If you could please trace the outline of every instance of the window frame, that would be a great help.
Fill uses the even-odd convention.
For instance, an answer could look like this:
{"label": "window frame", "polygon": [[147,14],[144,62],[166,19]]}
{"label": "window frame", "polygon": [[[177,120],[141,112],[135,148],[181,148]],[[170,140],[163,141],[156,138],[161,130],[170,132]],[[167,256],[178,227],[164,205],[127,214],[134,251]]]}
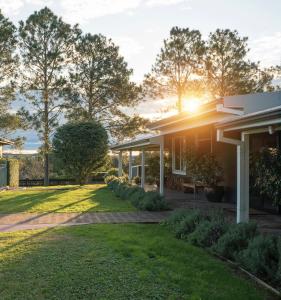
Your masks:
{"label": "window frame", "polygon": [[[172,138],[172,173],[178,175],[186,175],[186,166],[184,162],[185,161],[184,156],[186,145],[186,138],[183,136],[177,136]],[[180,139],[181,143],[180,141],[180,165],[181,167],[183,163],[183,169],[177,169],[175,168],[176,162],[175,143],[176,138],[177,139]]]}

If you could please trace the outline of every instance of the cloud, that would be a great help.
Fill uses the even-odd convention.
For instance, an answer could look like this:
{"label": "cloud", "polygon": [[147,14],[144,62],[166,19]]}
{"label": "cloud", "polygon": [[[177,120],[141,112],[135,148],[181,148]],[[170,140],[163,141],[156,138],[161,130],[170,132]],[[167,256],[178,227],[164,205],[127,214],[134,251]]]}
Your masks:
{"label": "cloud", "polygon": [[22,9],[24,5],[24,1],[22,0],[0,0],[0,4],[1,10],[5,15],[15,15],[19,14],[20,10]]}
{"label": "cloud", "polygon": [[112,39],[116,45],[118,45],[120,48],[120,54],[124,56],[126,60],[131,58],[136,55],[140,54],[142,52],[143,46],[136,40],[132,38],[123,36],[121,37],[116,37]]}
{"label": "cloud", "polygon": [[257,39],[249,42],[250,49],[249,57],[255,61],[260,61],[263,67],[267,67],[278,64],[279,66],[281,63],[281,32],[276,32],[272,35],[264,36]]}
{"label": "cloud", "polygon": [[163,6],[174,5],[182,3],[187,2],[186,0],[147,0],[145,3],[146,5],[151,7],[156,6]]}
{"label": "cloud", "polygon": [[63,11],[63,16],[66,20],[71,21],[75,20],[77,22],[85,22],[91,19],[102,17],[108,15],[112,15],[124,12],[129,11],[136,8],[141,4],[141,0],[78,0],[80,1],[74,0],[61,0],[60,5]]}

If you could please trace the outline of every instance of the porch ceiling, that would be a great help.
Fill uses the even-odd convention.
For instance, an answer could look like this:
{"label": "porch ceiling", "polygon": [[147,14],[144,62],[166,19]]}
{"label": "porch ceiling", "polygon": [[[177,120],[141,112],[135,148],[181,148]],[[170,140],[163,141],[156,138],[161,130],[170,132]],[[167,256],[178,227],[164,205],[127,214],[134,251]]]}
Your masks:
{"label": "porch ceiling", "polygon": [[127,142],[115,145],[113,145],[109,148],[113,151],[127,151],[131,150],[136,151],[140,151],[144,149],[150,151],[159,150],[159,142],[158,140],[163,136],[152,136],[146,138],[134,140]]}

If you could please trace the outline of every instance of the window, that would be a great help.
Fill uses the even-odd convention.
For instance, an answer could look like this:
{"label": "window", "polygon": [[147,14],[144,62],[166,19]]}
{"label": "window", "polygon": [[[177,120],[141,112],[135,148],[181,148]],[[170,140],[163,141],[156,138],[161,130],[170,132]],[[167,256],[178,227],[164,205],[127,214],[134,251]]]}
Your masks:
{"label": "window", "polygon": [[179,174],[184,175],[186,174],[185,159],[184,157],[185,153],[185,138],[183,137],[175,137],[174,139],[173,137],[172,150],[172,170],[174,174]]}

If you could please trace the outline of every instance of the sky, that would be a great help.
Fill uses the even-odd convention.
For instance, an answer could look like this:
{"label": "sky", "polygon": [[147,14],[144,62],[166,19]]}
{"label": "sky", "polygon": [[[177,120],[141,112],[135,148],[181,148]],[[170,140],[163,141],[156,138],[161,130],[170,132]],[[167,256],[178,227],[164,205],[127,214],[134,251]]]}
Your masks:
{"label": "sky", "polygon": [[[249,45],[250,49],[249,58],[255,61],[260,61],[263,66],[281,64],[281,0],[275,0],[155,0],[21,0],[0,0],[0,7],[3,13],[16,24],[21,20],[25,20],[33,11],[47,6],[51,9],[65,21],[74,24],[79,23],[81,28],[85,33],[89,32],[93,34],[100,33],[111,38],[120,47],[120,51],[134,72],[132,79],[140,83],[145,73],[149,72],[162,45],[164,39],[168,37],[170,29],[174,26],[187,27],[200,30],[204,38],[207,38],[209,33],[219,28],[226,29],[236,29],[243,36],[249,37]],[[143,103],[136,110],[146,117],[150,117],[159,112],[164,101],[155,101],[151,103]],[[30,149],[36,147],[37,140],[34,133],[25,133],[27,137],[26,148]]]}

